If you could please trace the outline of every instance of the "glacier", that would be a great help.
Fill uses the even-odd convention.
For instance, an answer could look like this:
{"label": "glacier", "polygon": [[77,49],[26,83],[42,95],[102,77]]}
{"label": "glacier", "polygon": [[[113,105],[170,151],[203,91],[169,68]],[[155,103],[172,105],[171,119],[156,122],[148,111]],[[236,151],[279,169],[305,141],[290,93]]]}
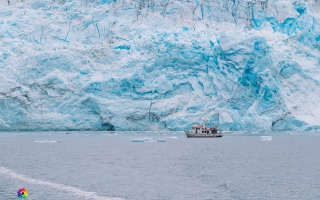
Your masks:
{"label": "glacier", "polygon": [[215,126],[220,130],[311,130],[320,129],[320,0],[117,0],[0,0],[0,131],[86,130],[188,130],[192,124],[206,118],[209,126]]}

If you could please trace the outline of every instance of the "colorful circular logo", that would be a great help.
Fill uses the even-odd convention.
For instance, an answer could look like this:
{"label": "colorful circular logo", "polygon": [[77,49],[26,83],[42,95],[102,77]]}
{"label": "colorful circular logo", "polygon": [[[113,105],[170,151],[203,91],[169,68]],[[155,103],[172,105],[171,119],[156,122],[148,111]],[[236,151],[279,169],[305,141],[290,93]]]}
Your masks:
{"label": "colorful circular logo", "polygon": [[17,193],[19,198],[21,199],[25,199],[28,195],[28,191],[24,188],[20,188],[22,189],[19,189]]}

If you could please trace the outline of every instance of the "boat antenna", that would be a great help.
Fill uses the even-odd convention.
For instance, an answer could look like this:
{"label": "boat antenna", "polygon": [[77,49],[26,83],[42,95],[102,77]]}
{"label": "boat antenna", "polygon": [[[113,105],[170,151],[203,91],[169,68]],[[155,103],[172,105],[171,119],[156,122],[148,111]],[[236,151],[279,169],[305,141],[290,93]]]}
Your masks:
{"label": "boat antenna", "polygon": [[203,119],[204,125],[204,129],[206,129],[206,127],[207,119],[205,118]]}

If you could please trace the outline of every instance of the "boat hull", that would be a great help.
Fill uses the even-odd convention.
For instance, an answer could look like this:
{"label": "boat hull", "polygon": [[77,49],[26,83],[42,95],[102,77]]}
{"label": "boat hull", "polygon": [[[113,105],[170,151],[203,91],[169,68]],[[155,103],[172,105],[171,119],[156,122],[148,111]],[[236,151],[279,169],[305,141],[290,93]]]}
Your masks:
{"label": "boat hull", "polygon": [[208,134],[201,134],[197,133],[197,134],[186,132],[188,131],[185,131],[187,138],[211,138],[222,137],[222,133]]}

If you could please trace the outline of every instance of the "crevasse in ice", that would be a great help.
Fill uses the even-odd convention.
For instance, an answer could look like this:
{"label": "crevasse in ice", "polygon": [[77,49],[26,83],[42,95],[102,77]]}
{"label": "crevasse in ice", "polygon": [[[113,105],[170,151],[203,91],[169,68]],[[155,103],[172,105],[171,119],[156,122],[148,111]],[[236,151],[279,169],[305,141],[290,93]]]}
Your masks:
{"label": "crevasse in ice", "polygon": [[0,130],[154,130],[159,129],[180,130],[189,129],[192,124],[206,118],[209,126],[216,126],[220,130],[311,130],[320,128],[320,0],[134,0],[0,0]]}

